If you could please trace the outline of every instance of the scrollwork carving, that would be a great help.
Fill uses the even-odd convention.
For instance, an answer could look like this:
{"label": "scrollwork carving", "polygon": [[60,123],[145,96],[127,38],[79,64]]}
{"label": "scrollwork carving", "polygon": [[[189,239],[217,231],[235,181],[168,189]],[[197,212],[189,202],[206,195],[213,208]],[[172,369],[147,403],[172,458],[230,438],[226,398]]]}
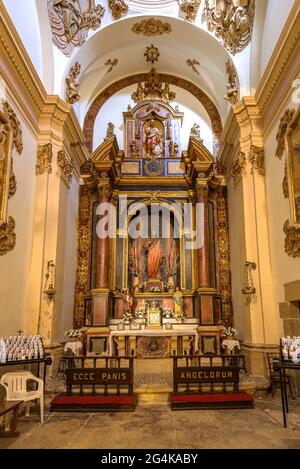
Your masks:
{"label": "scrollwork carving", "polygon": [[11,171],[9,185],[9,189],[8,198],[10,198],[14,196],[16,192],[17,188],[17,183],[15,175],[13,171],[13,167],[11,164]]}
{"label": "scrollwork carving", "polygon": [[22,130],[20,122],[11,106],[10,106],[7,101],[3,102],[3,113],[4,115],[7,119],[13,131],[13,145],[16,149],[20,156],[23,150],[23,141]]}
{"label": "scrollwork carving", "polygon": [[81,328],[84,324],[84,318],[85,298],[89,290],[89,263],[91,248],[91,232],[90,228],[91,208],[90,192],[88,186],[80,186],[79,211],[78,236],[77,262],[75,292],[74,313],[74,328]]}
{"label": "scrollwork carving", "polygon": [[15,229],[15,222],[14,220],[10,215],[7,222],[0,225],[0,255],[3,255],[14,249],[16,242],[16,235],[14,231]]}
{"label": "scrollwork carving", "polygon": [[173,30],[172,29],[170,24],[166,22],[164,23],[160,20],[159,19],[151,18],[152,19],[147,19],[143,20],[139,23],[135,23],[132,29],[132,31],[136,34],[141,34],[145,36],[157,36],[161,35],[165,33],[169,33]]}
{"label": "scrollwork carving", "polygon": [[192,22],[196,19],[201,2],[201,0],[178,0],[179,2],[180,11],[182,11],[185,15],[185,19]]}
{"label": "scrollwork carving", "polygon": [[283,194],[285,198],[288,198],[289,196],[288,180],[287,169],[287,163],[285,163],[284,177],[283,180],[282,184]]}
{"label": "scrollwork carving", "polygon": [[57,165],[60,170],[60,174],[62,178],[66,183],[68,185],[70,184],[73,174],[74,169],[71,161],[66,155],[64,150],[60,150],[57,155]]}
{"label": "scrollwork carving", "polygon": [[51,27],[53,44],[57,46],[66,56],[70,56],[76,46],[81,46],[86,40],[90,29],[95,30],[101,26],[101,21],[104,15],[105,9],[99,4],[95,6],[95,0],[90,0],[87,2],[84,0],[47,0],[48,11]]}
{"label": "scrollwork carving", "polygon": [[230,101],[231,104],[235,104],[237,102],[238,94],[237,76],[234,65],[233,64],[229,59],[226,63],[226,72],[228,77],[227,92],[224,97],[224,99]]}
{"label": "scrollwork carving", "polygon": [[238,187],[237,186],[241,178],[242,174],[246,167],[246,156],[245,154],[241,152],[239,156],[235,161],[232,167],[231,174],[234,180],[234,187]]}
{"label": "scrollwork carving", "polygon": [[203,16],[207,22],[209,31],[214,32],[217,38],[221,41],[228,51],[234,55],[239,52],[240,52],[251,42],[255,11],[255,0],[246,0],[242,2],[240,1],[228,0],[217,2],[217,6],[211,6],[210,0],[205,0],[205,4],[203,12]]}
{"label": "scrollwork carving", "polygon": [[289,220],[287,220],[284,225],[284,226],[283,230],[286,236],[285,243],[285,251],[289,256],[294,257],[300,257],[300,227],[290,225],[290,224]]}
{"label": "scrollwork carving", "polygon": [[278,131],[276,137],[277,145],[275,155],[280,159],[281,159],[284,151],[285,143],[284,141],[287,130],[289,124],[292,120],[295,114],[295,109],[289,110],[291,109],[287,109],[281,118]]}
{"label": "scrollwork carving", "polygon": [[46,172],[50,174],[52,171],[52,144],[48,143],[50,144],[43,145],[39,145],[38,147],[37,154],[36,171],[36,175],[41,175],[45,173]]}
{"label": "scrollwork carving", "polygon": [[121,17],[126,15],[128,11],[128,6],[124,0],[109,0],[109,6],[112,12],[112,15],[115,20],[120,19]]}
{"label": "scrollwork carving", "polygon": [[232,324],[233,314],[231,291],[231,282],[230,259],[229,227],[226,196],[223,191],[218,192],[216,201],[217,205],[217,232],[219,275],[219,288],[222,298],[223,321],[227,326]]}
{"label": "scrollwork carving", "polygon": [[77,61],[70,70],[69,74],[65,81],[66,81],[66,92],[67,102],[71,104],[73,104],[79,101],[80,100],[79,87],[80,84],[78,79],[77,78],[79,75],[81,70],[81,66]]}

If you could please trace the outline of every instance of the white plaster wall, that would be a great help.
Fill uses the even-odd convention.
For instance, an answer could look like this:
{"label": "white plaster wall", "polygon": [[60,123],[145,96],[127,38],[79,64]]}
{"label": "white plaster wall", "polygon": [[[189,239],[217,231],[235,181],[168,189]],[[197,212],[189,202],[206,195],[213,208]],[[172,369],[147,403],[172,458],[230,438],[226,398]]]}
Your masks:
{"label": "white plaster wall", "polygon": [[[299,258],[293,258],[287,255],[284,249],[285,235],[283,231],[283,226],[286,220],[290,219],[290,210],[289,199],[285,199],[282,190],[282,183],[284,175],[285,154],[280,161],[275,155],[276,147],[276,135],[278,130],[280,119],[280,115],[276,121],[274,127],[268,136],[265,143],[266,173],[265,179],[266,181],[266,193],[270,244],[271,254],[271,264],[273,280],[275,285],[276,303],[285,301],[284,294],[284,284],[300,279],[300,263]],[[291,108],[295,106],[291,103],[285,108]]]}
{"label": "white plaster wall", "polygon": [[58,318],[54,334],[57,341],[62,341],[65,339],[64,334],[65,330],[73,327],[73,312],[74,302],[75,280],[76,269],[77,249],[77,232],[78,210],[78,202],[79,186],[77,180],[73,177],[70,189],[65,188],[61,196],[65,199],[63,204],[60,204],[62,223],[60,225],[59,242],[62,243],[65,239],[65,245],[60,247],[61,259],[61,282],[60,303],[58,309]]}
{"label": "white plaster wall", "polygon": [[3,0],[4,5],[8,12],[32,62],[39,76],[43,81],[43,68],[41,39],[39,21],[35,0]]}
{"label": "white plaster wall", "polygon": [[[126,88],[118,92],[109,99],[102,107],[95,120],[93,148],[95,150],[103,141],[106,136],[107,124],[111,121],[115,126],[115,131],[120,149],[124,149],[124,127],[123,112],[127,111],[128,103],[133,108],[136,104],[131,100],[131,96],[137,85]],[[178,103],[180,111],[184,113],[183,125],[181,129],[181,141],[182,149],[187,149],[191,128],[195,122],[201,125],[201,136],[204,140],[204,144],[212,153],[213,147],[213,139],[208,116],[202,105],[190,94],[175,86],[170,87],[176,92],[176,101],[171,104],[174,109]]]}
{"label": "white plaster wall", "polygon": [[242,340],[249,340],[252,338],[248,335],[250,332],[250,326],[248,317],[245,313],[245,299],[242,293],[242,289],[244,286],[244,264],[246,259],[246,255],[244,231],[244,213],[242,189],[242,182],[235,189],[233,185],[233,180],[231,180],[228,187],[228,211],[229,225],[230,247],[231,270],[232,280],[232,296],[234,316],[234,326],[238,331],[238,338]]}
{"label": "white plaster wall", "polygon": [[261,75],[263,74],[266,68],[282,31],[292,8],[295,0],[269,0],[268,2],[265,19],[264,27],[261,50],[262,51],[261,60]]}
{"label": "white plaster wall", "polygon": [[19,112],[17,112],[23,131],[23,138],[24,150],[20,157],[14,149],[13,155],[14,165],[14,172],[16,176],[17,184],[17,193],[9,200],[8,209],[8,214],[12,216],[16,223],[16,245],[14,249],[5,255],[0,257],[0,335],[15,335],[18,329],[26,330],[25,319],[26,312],[25,308],[28,291],[28,280],[30,264],[32,233],[33,213],[35,189],[35,170],[36,144],[35,138],[21,117]]}

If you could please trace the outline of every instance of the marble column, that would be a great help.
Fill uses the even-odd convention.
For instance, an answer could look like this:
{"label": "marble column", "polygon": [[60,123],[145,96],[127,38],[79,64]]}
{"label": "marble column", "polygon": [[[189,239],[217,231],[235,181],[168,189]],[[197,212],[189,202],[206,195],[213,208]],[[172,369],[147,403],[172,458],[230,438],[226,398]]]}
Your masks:
{"label": "marble column", "polygon": [[197,191],[197,203],[203,204],[204,220],[203,246],[203,247],[198,250],[198,268],[199,284],[199,288],[206,288],[211,286],[210,275],[209,237],[209,228],[208,205],[208,193],[209,191],[205,180],[204,183],[205,184],[197,182],[196,193]]}
{"label": "marble column", "polygon": [[[96,288],[108,289],[109,285],[109,237],[103,238],[97,236],[97,256],[96,279]],[[103,203],[107,203],[110,201],[111,193],[111,189],[109,181],[103,181],[98,184],[99,200],[99,204]]]}

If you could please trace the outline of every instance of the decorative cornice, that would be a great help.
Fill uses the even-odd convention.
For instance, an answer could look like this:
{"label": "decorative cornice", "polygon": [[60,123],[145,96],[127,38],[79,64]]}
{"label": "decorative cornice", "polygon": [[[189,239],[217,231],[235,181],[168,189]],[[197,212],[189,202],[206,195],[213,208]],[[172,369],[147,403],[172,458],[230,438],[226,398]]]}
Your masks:
{"label": "decorative cornice", "polygon": [[287,220],[284,225],[284,226],[283,230],[286,235],[285,244],[285,251],[289,256],[294,257],[300,257],[300,226],[295,226],[290,224],[289,220]]}
{"label": "decorative cornice", "polygon": [[300,1],[296,0],[277,43],[266,69],[260,82],[255,95],[264,123],[264,133],[267,133],[276,119],[281,109],[281,103],[285,101],[287,96],[291,94],[292,81],[298,76],[300,71],[299,50],[298,46],[300,39]]}
{"label": "decorative cornice", "polygon": [[150,18],[152,19],[145,19],[143,20],[139,23],[135,23],[133,27],[132,26],[132,31],[136,34],[141,34],[145,36],[157,36],[161,35],[165,33],[169,33],[173,30],[172,29],[170,24],[166,22],[164,24],[161,20],[154,18]]}
{"label": "decorative cornice", "polygon": [[57,155],[57,165],[59,169],[59,174],[65,182],[69,188],[69,186],[73,175],[73,166],[71,161],[67,156],[64,150],[60,150]]}
{"label": "decorative cornice", "polygon": [[49,175],[52,171],[52,145],[53,144],[49,143],[48,144],[40,146],[38,146],[37,154],[36,169],[36,176],[41,175],[45,173],[46,171]]}

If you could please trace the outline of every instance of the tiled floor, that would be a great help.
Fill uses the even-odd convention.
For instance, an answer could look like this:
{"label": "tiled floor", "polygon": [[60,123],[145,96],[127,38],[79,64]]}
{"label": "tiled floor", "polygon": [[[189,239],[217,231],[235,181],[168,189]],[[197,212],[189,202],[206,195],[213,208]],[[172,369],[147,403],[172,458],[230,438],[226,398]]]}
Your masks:
{"label": "tiled floor", "polygon": [[[40,424],[37,406],[32,408],[30,417],[21,417],[19,425],[20,437],[12,439],[0,439],[0,448],[19,449],[58,448],[67,449],[79,448],[90,449],[95,448],[128,449],[149,448],[168,449],[191,448],[200,449],[205,448],[210,449],[283,448],[300,448],[300,400],[291,402],[288,429],[283,429],[280,400],[268,400],[257,399],[254,410],[183,411],[171,412],[167,402],[167,394],[144,394],[139,396],[139,403],[135,413],[50,413],[47,406],[45,422]],[[52,396],[47,394],[48,403]]]}

